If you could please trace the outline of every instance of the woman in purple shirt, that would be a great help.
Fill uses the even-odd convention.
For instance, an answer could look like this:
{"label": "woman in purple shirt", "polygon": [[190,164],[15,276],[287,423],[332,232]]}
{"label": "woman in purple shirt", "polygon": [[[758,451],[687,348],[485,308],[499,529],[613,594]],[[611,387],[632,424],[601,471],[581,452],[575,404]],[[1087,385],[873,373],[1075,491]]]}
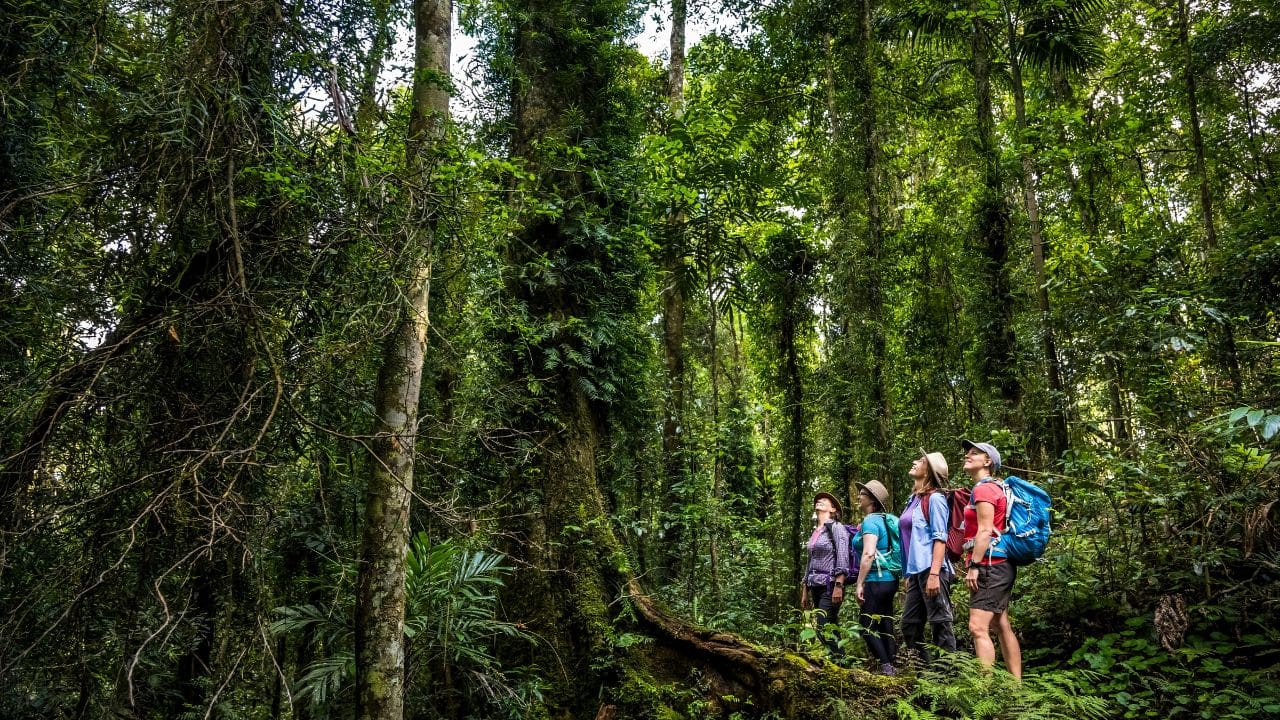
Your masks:
{"label": "woman in purple shirt", "polygon": [[839,653],[838,648],[833,640],[826,637],[822,632],[825,625],[837,623],[840,607],[843,601],[845,580],[849,573],[850,539],[845,526],[838,520],[841,508],[837,499],[829,493],[821,492],[814,496],[814,507],[817,518],[816,526],[807,544],[809,557],[802,588],[801,599],[801,609],[809,609],[810,605],[817,610],[817,623],[820,637],[834,655]]}

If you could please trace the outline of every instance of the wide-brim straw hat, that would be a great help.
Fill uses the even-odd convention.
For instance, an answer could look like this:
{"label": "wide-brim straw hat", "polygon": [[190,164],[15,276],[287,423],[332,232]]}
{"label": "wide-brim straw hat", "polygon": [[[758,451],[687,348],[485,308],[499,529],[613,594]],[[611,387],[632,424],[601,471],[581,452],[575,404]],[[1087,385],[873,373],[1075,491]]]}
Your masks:
{"label": "wide-brim straw hat", "polygon": [[927,452],[922,446],[920,449],[921,454],[926,460],[929,470],[932,474],[934,479],[939,487],[943,486],[949,478],[949,466],[943,454],[938,452]]}
{"label": "wide-brim straw hat", "polygon": [[882,483],[877,480],[872,480],[864,484],[862,483],[855,483],[860,491],[866,491],[879,502],[882,509],[886,509],[891,507],[891,500],[889,491]]}
{"label": "wide-brim straw hat", "polygon": [[836,514],[839,515],[842,513],[842,507],[840,501],[832,494],[824,491],[816,493],[813,499],[814,504],[819,498],[827,498],[833,506]]}

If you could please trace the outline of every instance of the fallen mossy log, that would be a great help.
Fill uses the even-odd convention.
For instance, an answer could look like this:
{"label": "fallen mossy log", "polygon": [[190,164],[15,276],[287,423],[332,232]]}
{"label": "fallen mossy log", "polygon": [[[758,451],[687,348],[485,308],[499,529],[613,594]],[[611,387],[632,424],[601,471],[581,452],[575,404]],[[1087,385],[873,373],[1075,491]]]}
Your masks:
{"label": "fallen mossy log", "polygon": [[664,611],[632,579],[628,584],[629,599],[643,630],[652,641],[632,648],[625,662],[626,674],[613,702],[602,704],[597,718],[688,717],[693,703],[701,717],[758,717],[767,715],[798,720],[870,717],[878,709],[904,694],[908,685],[903,679],[871,674],[863,670],[842,668],[828,662],[818,663],[798,653],[758,646],[730,633],[697,627]]}

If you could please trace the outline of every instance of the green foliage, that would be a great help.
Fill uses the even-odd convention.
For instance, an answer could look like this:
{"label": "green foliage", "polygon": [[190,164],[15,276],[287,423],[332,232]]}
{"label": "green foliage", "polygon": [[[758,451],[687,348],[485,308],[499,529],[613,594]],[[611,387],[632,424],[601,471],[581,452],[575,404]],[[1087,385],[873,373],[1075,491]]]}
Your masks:
{"label": "green foliage", "polygon": [[1182,647],[1170,653],[1155,642],[1149,618],[1132,618],[1122,631],[1088,639],[1072,656],[1071,663],[1096,673],[1096,690],[1112,699],[1124,718],[1158,717],[1179,718],[1252,718],[1273,717],[1280,709],[1280,696],[1275,681],[1280,670],[1280,653],[1276,649],[1275,632],[1230,637],[1220,632],[1192,635]]}
{"label": "green foliage", "polygon": [[999,670],[986,670],[972,658],[952,656],[940,661],[937,669],[918,675],[914,688],[907,697],[897,700],[889,716],[904,720],[932,720],[936,718],[957,717],[973,720],[1032,720],[1068,717],[1096,720],[1112,717],[1112,704],[1098,686],[1101,674],[1085,671],[1050,671],[1028,674],[1020,681]]}
{"label": "green foliage", "polygon": [[[903,501],[906,468],[921,445],[957,460],[955,438],[982,432],[1053,493],[1056,537],[1045,559],[1020,573],[1013,613],[1032,671],[1021,687],[961,668],[949,680],[926,673],[900,716],[1043,717],[1061,702],[1064,714],[1138,717],[1263,717],[1276,714],[1274,628],[1279,625],[1280,247],[1276,1],[1123,5],[1099,0],[889,0],[874,5],[868,36],[856,3],[731,3],[742,24],[705,35],[689,52],[683,114],[670,113],[664,63],[627,45],[641,9],[633,2],[463,3],[463,27],[482,36],[474,56],[455,70],[455,101],[474,111],[420,167],[406,167],[408,3],[374,0],[106,2],[9,0],[0,15],[0,588],[0,716],[266,717],[289,699],[270,668],[291,679],[313,715],[350,710],[352,581],[378,362],[414,267],[430,259],[432,280],[412,525],[440,538],[496,529],[535,560],[599,548],[599,558],[509,588],[502,557],[459,542],[415,543],[409,559],[411,690],[423,712],[453,717],[558,713],[572,691],[592,702],[630,679],[617,661],[663,649],[590,574],[633,575],[678,616],[823,658],[825,650],[794,604],[811,492],[880,476]],[[566,577],[590,590],[590,683],[550,663],[532,665],[521,599]],[[529,509],[561,499],[536,457],[575,426],[564,397],[580,395],[590,410],[591,466],[607,517],[575,496],[544,546],[520,534]],[[669,399],[662,347],[663,289],[674,281],[685,291],[685,396],[677,457],[664,457],[659,416]],[[657,716],[717,712],[705,674],[689,681],[637,679],[633,707]],[[1019,177],[1032,162],[1046,246],[1047,314],[1041,312]],[[1180,597],[1190,634],[1164,650],[1149,618]],[[548,126],[512,135],[536,77],[546,79]],[[1045,419],[1059,405],[1067,411],[1069,451],[1059,459],[1046,452]],[[989,117],[978,118],[973,41],[990,60]],[[1008,376],[988,372],[985,339],[1008,330]],[[1043,331],[1055,331],[1063,386],[1049,387]],[[862,650],[850,609],[834,637],[855,659]],[[1018,125],[1011,61],[1022,62],[1026,123]],[[995,229],[1007,245],[1001,258],[976,244]],[[1010,282],[994,308],[991,260]],[[1016,380],[1021,398],[1005,399],[993,380]],[[879,218],[863,188],[874,166]],[[1197,142],[1187,79],[1197,82]]]}
{"label": "green foliage", "polygon": [[[494,652],[502,638],[523,642],[534,642],[534,638],[516,625],[495,620],[496,592],[503,584],[502,575],[510,571],[501,554],[469,549],[451,538],[434,544],[422,531],[413,538],[406,560],[406,599],[405,631],[408,666],[416,669],[408,680],[413,696],[440,707],[457,701],[449,697],[461,693],[471,705],[515,713],[538,701],[538,684],[524,681],[500,667]],[[338,594],[342,599],[327,608],[308,605],[279,607],[270,626],[273,633],[307,637],[309,643],[324,654],[306,666],[294,684],[294,697],[309,704],[316,716],[341,717],[349,710],[355,671],[351,588],[345,585],[325,590],[326,595]],[[355,575],[349,569],[338,577],[350,579]]]}
{"label": "green foliage", "polygon": [[[1227,434],[1244,427],[1254,431],[1260,436],[1262,441],[1271,441],[1280,430],[1280,414],[1268,413],[1265,409],[1246,407],[1235,408],[1219,418],[1225,418],[1224,428]],[[1266,459],[1259,458],[1264,467],[1267,463]],[[1242,427],[1240,420],[1245,421]]]}

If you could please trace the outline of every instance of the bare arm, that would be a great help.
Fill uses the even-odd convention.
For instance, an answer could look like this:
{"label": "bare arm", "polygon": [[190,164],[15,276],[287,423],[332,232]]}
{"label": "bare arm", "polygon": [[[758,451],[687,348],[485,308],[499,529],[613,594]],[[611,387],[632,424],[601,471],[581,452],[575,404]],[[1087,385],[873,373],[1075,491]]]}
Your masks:
{"label": "bare arm", "polygon": [[[979,562],[987,554],[992,540],[991,535],[994,528],[994,518],[995,506],[989,502],[982,501],[975,504],[978,528],[975,538],[970,562]],[[978,587],[978,576],[979,572],[977,567],[970,567],[966,574],[966,584],[971,591],[976,591]]]}
{"label": "bare arm", "polygon": [[980,561],[988,553],[992,539],[992,534],[994,530],[994,518],[995,506],[989,502],[982,501],[975,504],[978,526],[972,551],[972,557],[974,561]]}
{"label": "bare arm", "polygon": [[878,542],[878,536],[874,534],[864,534],[862,542],[862,551],[857,580],[856,596],[860,602],[864,600],[864,585],[871,565],[874,561],[876,549]]}

